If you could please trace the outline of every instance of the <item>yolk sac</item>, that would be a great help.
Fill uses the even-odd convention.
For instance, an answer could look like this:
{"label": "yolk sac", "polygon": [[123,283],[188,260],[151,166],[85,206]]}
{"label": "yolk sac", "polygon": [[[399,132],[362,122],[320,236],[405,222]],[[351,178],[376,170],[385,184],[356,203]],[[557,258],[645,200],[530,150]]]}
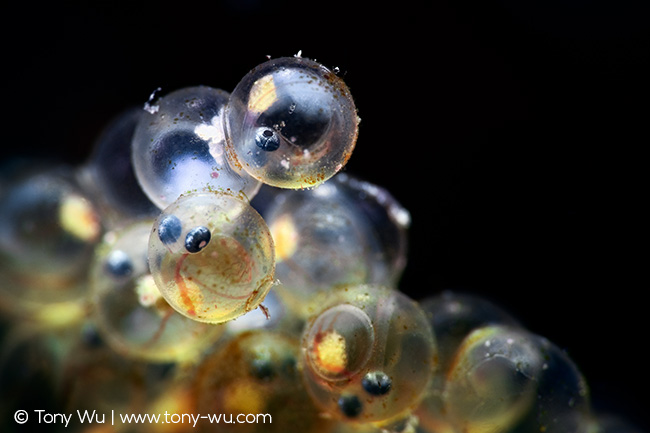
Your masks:
{"label": "yolk sac", "polygon": [[158,230],[158,236],[163,244],[169,244],[175,242],[180,237],[182,229],[182,225],[180,219],[174,215],[167,215],[159,221]]}
{"label": "yolk sac", "polygon": [[324,380],[335,381],[343,379],[358,372],[364,365],[371,355],[374,341],[374,334],[371,320],[365,312],[355,306],[343,304],[331,308],[321,314],[314,322],[309,331],[308,337],[308,358],[310,362],[310,367]]}
{"label": "yolk sac", "polygon": [[186,237],[185,242],[185,247],[188,252],[193,253],[197,253],[204,249],[208,244],[211,238],[211,234],[209,229],[205,227],[200,226],[190,230]]}

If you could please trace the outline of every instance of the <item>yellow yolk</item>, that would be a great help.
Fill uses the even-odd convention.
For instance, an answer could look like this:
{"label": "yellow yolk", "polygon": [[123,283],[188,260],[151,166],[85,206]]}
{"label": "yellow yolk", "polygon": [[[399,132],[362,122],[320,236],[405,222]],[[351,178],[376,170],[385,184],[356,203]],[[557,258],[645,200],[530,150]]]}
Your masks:
{"label": "yellow yolk", "polygon": [[250,95],[248,104],[248,108],[251,112],[262,113],[272,106],[277,99],[276,87],[274,83],[272,75],[267,75],[254,82],[250,91]]}
{"label": "yellow yolk", "polygon": [[149,307],[154,305],[162,296],[151,274],[147,274],[137,279],[135,290],[138,297],[139,303],[144,307]]}
{"label": "yellow yolk", "polygon": [[65,198],[59,209],[59,220],[64,230],[76,237],[84,241],[91,241],[97,238],[100,233],[100,228],[99,219],[97,215],[89,202],[80,196],[72,195]]}
{"label": "yellow yolk", "polygon": [[270,230],[275,244],[276,260],[280,261],[289,259],[296,251],[298,244],[298,233],[290,215],[283,215],[271,225]]}
{"label": "yellow yolk", "polygon": [[339,373],[345,370],[347,365],[346,342],[344,338],[338,333],[332,330],[326,333],[322,340],[315,346],[315,352],[317,364],[319,368],[329,373]]}

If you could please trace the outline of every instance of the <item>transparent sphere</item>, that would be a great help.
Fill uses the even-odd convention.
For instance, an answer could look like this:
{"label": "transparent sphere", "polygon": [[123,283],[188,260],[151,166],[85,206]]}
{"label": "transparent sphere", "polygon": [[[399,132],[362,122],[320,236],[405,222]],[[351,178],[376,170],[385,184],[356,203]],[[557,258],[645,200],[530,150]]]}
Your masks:
{"label": "transparent sphere", "polygon": [[521,328],[512,328],[500,326],[488,326],[474,330],[463,342],[459,348],[453,363],[447,374],[443,397],[447,416],[457,430],[470,433],[495,433],[509,431],[531,408],[537,396],[537,381],[542,372],[544,360],[536,340],[531,334]]}
{"label": "transparent sphere", "polygon": [[104,237],[104,242],[98,247],[92,267],[90,281],[93,303],[93,314],[102,336],[112,348],[125,356],[152,361],[163,362],[192,361],[210,344],[214,342],[224,331],[224,327],[198,322],[188,318],[173,309],[162,296],[150,272],[147,258],[150,233],[154,220],[143,220],[109,233]]}
{"label": "transparent sphere", "polygon": [[409,211],[386,189],[380,186],[346,173],[340,173],[331,180],[351,204],[361,219],[370,239],[368,254],[371,258],[371,265],[372,283],[395,286],[397,284],[407,264],[408,234],[411,223],[411,216]]}
{"label": "transparent sphere", "polygon": [[420,424],[431,430],[443,432],[454,430],[447,422],[442,394],[445,386],[446,376],[464,339],[476,329],[490,325],[506,325],[512,327],[520,326],[517,320],[502,308],[482,297],[466,293],[457,293],[450,291],[445,291],[437,295],[428,297],[420,301],[420,305],[426,314],[438,345],[438,352],[440,368],[432,381],[426,397],[417,411]]}
{"label": "transparent sphere", "polygon": [[589,432],[589,421],[592,417],[590,397],[587,382],[578,367],[568,354],[554,343],[543,337],[536,334],[535,338],[538,349],[543,360],[542,369],[537,379],[536,397],[531,408],[523,419],[511,433],[527,433],[533,431],[542,431],[546,433],[585,433]]}
{"label": "transparent sphere", "polygon": [[397,418],[409,416],[422,399],[436,366],[436,345],[424,313],[417,303],[402,293],[385,287],[369,285],[357,285],[333,290],[314,303],[314,315],[310,318],[303,334],[301,362],[304,380],[310,393],[319,406],[330,415],[348,422],[381,424],[385,422],[392,422]]}
{"label": "transparent sphere", "polygon": [[512,327],[520,326],[519,322],[506,310],[484,298],[470,294],[447,291],[440,294],[426,298],[420,301],[420,305],[426,313],[428,317],[437,341],[440,360],[441,370],[446,372],[462,342],[473,330],[490,325],[504,325]]}
{"label": "transparent sphere", "polygon": [[328,290],[335,286],[355,284],[374,284],[396,286],[406,261],[406,239],[409,215],[385,190],[347,175],[339,174],[315,188],[304,190],[279,190],[262,204],[264,216],[274,238],[276,249],[276,276],[283,284],[277,289],[290,305],[301,307],[318,292]]}
{"label": "transparent sphere", "polygon": [[227,143],[229,154],[235,165],[262,182],[274,186],[285,188],[301,188],[314,186],[330,178],[346,164],[355,146],[358,130],[358,119],[355,105],[345,83],[332,72],[317,62],[301,57],[288,57],[270,60],[256,67],[243,77],[231,94],[224,119]]}
{"label": "transparent sphere", "polygon": [[131,145],[134,132],[140,119],[146,112],[140,107],[132,107],[121,112],[106,125],[93,144],[93,149],[89,158],[79,169],[78,175],[84,188],[95,197],[105,221],[105,225],[112,227],[119,226],[130,220],[149,217],[153,218],[159,213],[159,209],[144,193],[136,178],[133,166]]}
{"label": "transparent sphere", "polygon": [[179,89],[163,96],[143,111],[134,133],[132,143],[132,158],[136,176],[146,195],[162,210],[177,199],[180,195],[192,192],[210,191],[227,192],[249,201],[259,189],[260,183],[245,173],[234,170],[226,156],[222,117],[229,97],[229,93],[206,86],[198,86]]}
{"label": "transparent sphere", "polygon": [[274,278],[274,249],[272,237],[264,220],[247,202],[226,194],[212,193],[197,193],[181,197],[161,213],[153,225],[149,243],[149,265],[155,282],[163,296],[172,307],[189,318],[202,322],[217,323],[226,322],[258,307],[272,286]]}
{"label": "transparent sphere", "polygon": [[370,258],[367,254],[368,248],[368,240],[363,226],[356,213],[353,205],[342,198],[334,185],[327,182],[312,190],[282,190],[264,215],[274,240],[276,251],[276,277],[283,283],[277,290],[292,306],[303,307],[314,294],[338,285],[364,283],[369,282],[371,269]]}
{"label": "transparent sphere", "polygon": [[[266,419],[259,418],[257,423],[219,423],[219,432],[301,432],[310,433],[331,431],[332,423],[320,416],[318,407],[313,403],[300,379],[300,373],[297,368],[297,361],[300,352],[299,337],[287,336],[284,332],[258,329],[241,333],[234,336],[204,358],[192,380],[192,394],[196,398],[197,413],[223,413],[227,420],[240,414],[267,414],[271,417]],[[202,421],[196,428],[200,431],[213,432],[216,425]]]}
{"label": "transparent sphere", "polygon": [[0,199],[0,273],[4,282],[0,285],[0,298],[7,297],[16,301],[39,305],[78,299],[86,294],[85,281],[94,248],[100,240],[103,229],[101,216],[95,204],[76,182],[73,169],[62,164],[27,171],[7,184]]}

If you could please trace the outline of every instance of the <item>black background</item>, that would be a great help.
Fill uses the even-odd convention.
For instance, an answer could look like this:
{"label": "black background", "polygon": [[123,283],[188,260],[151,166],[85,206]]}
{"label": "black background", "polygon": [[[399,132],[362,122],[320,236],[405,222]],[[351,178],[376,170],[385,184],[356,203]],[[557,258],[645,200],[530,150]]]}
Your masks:
{"label": "black background", "polygon": [[225,1],[208,2],[55,4],[2,7],[2,53],[3,87],[1,156],[55,156],[76,164],[85,160],[98,133],[111,118],[127,107],[143,104],[157,86],[164,92],[199,83],[230,91],[251,68],[271,57],[301,54],[338,69],[354,95],[361,121],[358,144],[346,170],[387,188],[412,214],[410,257],[400,288],[418,299],[450,288],[480,294],[508,309],[530,329],[566,349],[587,377],[596,409],[622,414],[645,428],[648,389],[647,259],[646,217],[640,213],[649,197],[642,185],[647,159],[641,156],[648,145],[649,9],[642,1],[590,2],[583,0],[517,1],[513,0],[374,3],[362,8],[352,2]]}

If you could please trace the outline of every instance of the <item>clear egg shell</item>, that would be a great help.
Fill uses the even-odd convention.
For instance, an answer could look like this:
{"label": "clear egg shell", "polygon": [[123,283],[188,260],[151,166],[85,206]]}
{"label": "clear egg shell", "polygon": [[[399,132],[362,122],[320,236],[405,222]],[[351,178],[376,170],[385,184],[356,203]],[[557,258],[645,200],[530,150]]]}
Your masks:
{"label": "clear egg shell", "polygon": [[144,220],[133,223],[109,233],[104,237],[104,241],[97,249],[90,277],[90,287],[92,294],[92,313],[103,337],[112,348],[125,356],[155,362],[192,362],[224,332],[225,328],[192,320],[174,310],[162,296],[150,272],[147,258],[149,241],[153,220]]}
{"label": "clear egg shell", "polygon": [[374,284],[396,286],[406,261],[406,241],[409,215],[384,189],[344,174],[340,174],[314,188],[306,190],[277,190],[274,195],[264,192],[264,202],[253,200],[261,209],[274,238],[276,249],[276,276],[283,284],[277,289],[290,305],[299,310],[316,294],[335,286],[357,284]]}
{"label": "clear egg shell", "polygon": [[441,371],[445,372],[455,356],[460,345],[467,336],[476,329],[491,325],[502,325],[512,327],[521,327],[520,322],[504,309],[485,298],[467,293],[458,293],[451,291],[445,291],[437,295],[425,298],[419,302],[428,317],[437,341],[440,359]]}
{"label": "clear egg shell", "polygon": [[421,401],[436,367],[436,345],[424,313],[417,303],[402,293],[385,287],[368,285],[359,285],[336,289],[314,302],[314,313],[303,332],[301,365],[304,380],[312,397],[324,411],[335,418],[354,423],[371,423],[383,425],[408,417]]}
{"label": "clear egg shell", "polygon": [[593,417],[590,394],[587,381],[578,367],[565,350],[542,336],[536,335],[535,338],[538,349],[543,360],[542,368],[537,380],[536,398],[532,407],[523,419],[510,433],[527,433],[533,431],[542,431],[546,433],[589,433],[589,420]]}
{"label": "clear egg shell", "polygon": [[0,273],[4,281],[0,288],[0,303],[7,302],[11,310],[19,306],[39,306],[78,300],[84,297],[87,291],[85,284],[93,250],[100,240],[103,230],[102,217],[95,203],[75,180],[73,168],[65,165],[50,165],[33,170],[28,170],[15,178],[8,184],[0,198]]}
{"label": "clear egg shell", "polygon": [[544,360],[536,340],[533,335],[521,328],[512,328],[501,326],[486,326],[475,330],[463,341],[447,374],[443,396],[445,412],[451,424],[459,431],[471,433],[495,433],[509,431],[532,407],[537,397],[537,381],[542,373]]}
{"label": "clear egg shell", "polygon": [[347,163],[355,146],[358,132],[358,119],[355,105],[346,84],[329,69],[310,59],[299,57],[284,57],[270,60],[257,66],[242,78],[231,94],[224,117],[227,145],[230,158],[237,167],[247,172],[263,183],[282,188],[303,188],[316,186],[333,176]]}
{"label": "clear egg shell", "polygon": [[162,295],[172,307],[187,317],[201,322],[216,323],[226,322],[257,308],[273,285],[275,264],[273,240],[265,221],[247,202],[227,194],[213,193],[196,193],[182,196],[162,212],[153,224],[149,242],[149,264],[154,280]]}
{"label": "clear egg shell", "polygon": [[96,198],[107,227],[114,228],[140,218],[154,218],[159,213],[159,209],[144,193],[135,175],[132,160],[132,152],[131,148],[133,135],[137,124],[145,111],[140,107],[132,107],[119,113],[107,123],[93,144],[93,148],[90,157],[78,168],[78,176],[83,187]]}
{"label": "clear egg shell", "polygon": [[407,264],[408,240],[408,233],[411,223],[411,216],[408,210],[385,188],[347,173],[340,173],[332,178],[332,182],[348,200],[347,206],[354,209],[359,214],[370,240],[368,253],[371,258],[371,283],[396,286]]}
{"label": "clear egg shell", "polygon": [[312,190],[293,190],[280,193],[265,216],[274,240],[276,251],[276,276],[283,284],[278,289],[280,293],[290,304],[300,309],[314,294],[338,285],[364,283],[369,282],[370,266],[365,232],[352,207],[348,207],[346,203],[337,192],[335,186],[327,182]]}
{"label": "clear egg shell", "polygon": [[513,327],[520,327],[519,322],[506,311],[499,306],[482,297],[466,293],[459,293],[447,290],[439,294],[420,300],[420,305],[426,314],[438,345],[439,362],[440,368],[432,381],[426,397],[416,412],[421,425],[433,431],[445,433],[453,431],[446,418],[442,393],[445,387],[446,375],[464,339],[475,330],[490,325],[501,325]]}
{"label": "clear egg shell", "polygon": [[134,132],[132,143],[132,160],[136,176],[144,192],[160,209],[164,209],[183,194],[206,191],[226,192],[248,201],[255,195],[260,186],[259,182],[245,173],[233,168],[226,154],[222,119],[229,95],[226,91],[205,86],[194,86],[176,90],[159,98],[143,110]]}

